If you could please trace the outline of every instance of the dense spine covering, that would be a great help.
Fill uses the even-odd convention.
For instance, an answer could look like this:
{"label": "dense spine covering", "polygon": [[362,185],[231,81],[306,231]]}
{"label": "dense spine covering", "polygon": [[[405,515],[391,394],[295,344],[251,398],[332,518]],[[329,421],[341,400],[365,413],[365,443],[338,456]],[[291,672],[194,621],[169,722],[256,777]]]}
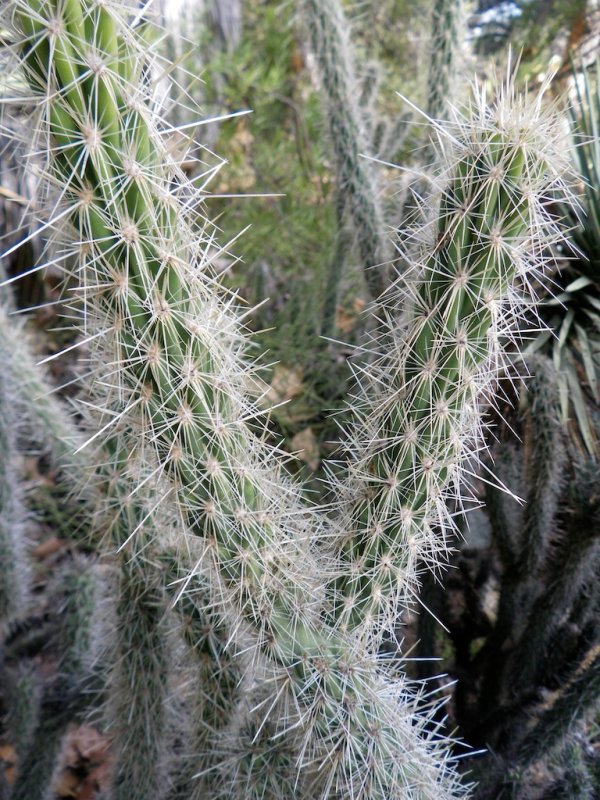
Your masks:
{"label": "dense spine covering", "polygon": [[11,672],[3,672],[3,684],[9,688],[11,702],[6,715],[6,725],[11,734],[11,738],[18,764],[22,763],[28,752],[32,736],[35,731],[39,716],[40,694],[40,688],[35,665],[29,659]]}
{"label": "dense spine covering", "polygon": [[[490,668],[481,683],[482,711],[495,705],[493,698],[517,692],[517,687],[530,687],[544,651],[540,645],[555,628],[549,623],[562,609],[549,602],[549,593],[543,590],[545,585],[558,591],[565,581],[548,580],[554,569],[549,562],[557,532],[556,514],[561,497],[562,481],[567,467],[563,427],[560,420],[560,402],[556,372],[548,358],[538,356],[529,360],[526,367],[533,373],[528,380],[527,408],[525,418],[527,447],[520,451],[510,442],[501,442],[495,449],[496,469],[500,484],[487,486],[486,497],[495,545],[498,549],[503,569],[502,585],[494,628],[487,645]],[[507,678],[502,672],[510,653],[507,641],[514,647],[512,669]],[[532,606],[534,610],[528,619],[524,611]]]}
{"label": "dense spine covering", "polygon": [[[81,435],[66,407],[54,394],[41,366],[36,365],[25,327],[14,313],[13,297],[0,259],[0,362],[3,366],[2,385],[0,389],[11,399],[6,414],[1,417],[10,428],[10,437],[12,442],[17,432],[49,459],[54,469],[68,476],[67,483],[76,484],[81,476],[82,469],[90,469],[90,464],[85,458],[77,457],[74,452],[81,441]],[[18,487],[12,493],[13,498],[18,497]]]}
{"label": "dense spine covering", "polygon": [[[514,747],[509,750],[504,772],[498,779],[483,786],[476,796],[477,800],[494,800],[501,795],[504,788],[510,786],[518,790],[520,781],[525,771],[557,749],[561,748],[581,721],[592,716],[598,707],[598,699],[600,692],[600,646],[596,645],[588,654],[570,681],[548,701],[534,726],[528,731],[527,735],[516,740]],[[594,794],[582,794],[586,798],[592,798]],[[577,776],[582,778],[582,770],[577,770]],[[517,766],[510,767],[512,755],[512,765],[516,762]],[[577,794],[573,793],[570,797],[576,798]]]}
{"label": "dense spine covering", "polygon": [[463,0],[434,0],[432,11],[426,112],[434,120],[443,119],[448,113],[448,102],[453,96],[453,91],[457,76],[457,65],[463,40],[461,35],[463,22]]}
{"label": "dense spine covering", "polygon": [[546,530],[544,562],[537,577],[541,586],[518,638],[507,678],[508,685],[512,687],[527,687],[538,684],[543,666],[551,659],[552,641],[560,627],[571,612],[578,598],[596,578],[600,556],[600,480],[595,462],[591,461],[586,467],[576,468],[566,500],[569,513],[563,530],[558,530],[557,520],[553,520]]}
{"label": "dense spine covering", "polygon": [[563,776],[549,789],[541,800],[593,800],[597,794],[592,770],[590,769],[588,748],[582,738],[576,734],[567,737],[567,742],[560,755],[559,762],[563,768]]}
{"label": "dense spine covering", "polygon": [[[175,761],[166,726],[172,639],[169,629],[165,583],[170,589],[171,599],[177,599],[179,582],[186,578],[194,561],[177,556],[170,548],[151,557],[140,546],[139,537],[120,556],[121,578],[117,580],[117,602],[113,620],[102,631],[109,666],[105,718],[113,744],[115,762],[113,782],[114,797],[137,791],[140,797],[158,797],[166,788]],[[84,439],[63,403],[54,395],[41,367],[35,364],[23,327],[1,310],[0,319],[0,354],[5,385],[14,387],[11,408],[17,407],[28,439],[49,458],[68,492],[69,507],[83,518],[78,533],[83,547],[112,555],[149,510],[142,511],[141,498],[132,506],[130,500],[131,484],[113,469],[111,481],[90,493],[88,483],[95,464],[89,449],[74,452]],[[170,800],[191,800],[205,796],[205,784],[193,776],[203,772],[215,748],[210,739],[229,722],[235,697],[243,685],[239,660],[227,646],[228,630],[216,613],[210,613],[208,595],[185,593],[177,606],[184,641],[195,654],[190,679],[195,697],[191,701],[192,742],[185,742],[174,787],[169,793]],[[29,664],[7,677],[10,687],[9,728],[17,748],[18,763],[27,757],[39,714],[39,683],[33,667]],[[42,776],[43,783],[57,751],[54,746],[46,751],[47,769]],[[98,451],[94,461],[104,460],[109,454]],[[86,491],[74,493],[75,488],[84,486]],[[156,540],[164,532],[153,531]],[[149,519],[145,519],[148,539]],[[68,722],[69,712],[61,723]],[[107,608],[112,619],[113,608]]]}
{"label": "dense spine covering", "polygon": [[514,442],[501,441],[494,447],[493,458],[494,472],[498,484],[490,483],[485,489],[485,503],[495,545],[497,547],[503,570],[506,575],[513,573],[518,569],[517,563],[522,551],[519,535],[523,524],[523,505],[514,499],[521,496],[517,493],[524,484],[523,463],[523,454]]}
{"label": "dense spine covering", "polygon": [[[75,1],[62,4],[32,1],[8,6],[21,33],[18,45],[31,90],[39,89],[41,140],[50,136],[49,179],[61,185],[60,203],[54,210],[55,219],[71,223],[77,275],[95,371],[90,401],[97,414],[95,440],[101,436],[113,470],[128,475],[133,464],[156,465],[153,476],[162,483],[189,527],[204,543],[203,569],[211,576],[214,606],[237,610],[238,624],[254,631],[254,648],[265,656],[287,702],[287,716],[276,722],[280,734],[294,726],[304,744],[298,760],[315,795],[363,798],[404,797],[449,798],[458,787],[444,747],[419,714],[406,683],[387,681],[378,674],[377,663],[323,626],[318,614],[324,566],[315,562],[309,547],[322,523],[300,501],[299,489],[286,479],[278,457],[248,430],[245,421],[255,415],[244,395],[248,374],[239,357],[243,344],[238,323],[211,279],[208,253],[214,237],[210,225],[199,231],[177,189],[186,179],[164,144],[166,128],[146,94],[151,88],[146,57],[134,44],[135,35],[116,6]],[[373,739],[373,724],[381,733]]]}
{"label": "dense spine covering", "polygon": [[[42,692],[34,726],[18,768],[16,779],[11,792],[11,800],[49,800],[53,797],[52,782],[68,725],[86,704],[82,699],[85,695],[85,683],[90,680],[91,670],[98,644],[97,621],[98,579],[93,569],[80,565],[62,576],[63,601],[59,610],[61,621],[59,641],[63,649],[56,677]],[[31,690],[25,685],[25,692]]]}
{"label": "dense spine covering", "polygon": [[[29,588],[29,577],[25,551],[26,513],[20,486],[20,465],[16,437],[20,426],[17,417],[19,410],[15,402],[18,385],[11,384],[11,373],[5,373],[0,380],[0,627],[4,629],[11,621],[24,613],[27,604]],[[5,316],[5,310],[0,306],[0,316]]]}
{"label": "dense spine covering", "polygon": [[[124,552],[137,536],[146,555],[152,542],[144,539],[163,508],[172,507],[203,553],[197,566],[210,585],[210,607],[232,621],[231,640],[244,636],[256,675],[260,732],[271,731],[263,755],[277,754],[271,770],[258,771],[251,718],[242,718],[230,751],[232,768],[216,791],[232,796],[261,798],[286,778],[290,766],[299,796],[364,800],[444,800],[461,793],[446,743],[439,738],[408,681],[363,646],[365,633],[378,640],[395,612],[396,600],[414,590],[417,557],[436,563],[451,522],[443,502],[461,482],[467,452],[480,446],[479,416],[502,357],[501,340],[510,330],[520,305],[512,286],[543,269],[546,246],[559,234],[543,210],[544,196],[561,187],[554,124],[513,97],[503,95],[491,111],[483,104],[455,126],[454,150],[434,226],[418,253],[413,284],[397,284],[390,294],[390,330],[377,346],[386,353],[367,372],[368,391],[353,443],[355,458],[348,482],[340,487],[340,518],[333,524],[304,504],[298,487],[285,476],[284,460],[246,425],[257,413],[245,394],[252,375],[243,361],[244,337],[231,303],[218,289],[210,269],[214,238],[212,225],[198,223],[195,188],[184,176],[178,156],[164,141],[173,131],[161,119],[153,97],[151,48],[140,44],[121,7],[106,0],[10,0],[6,17],[29,85],[38,102],[39,141],[49,146],[46,181],[61,187],[52,222],[70,241],[72,296],[80,296],[92,368],[87,380],[92,431],[84,448],[98,449],[99,485],[111,474],[130,480],[130,502],[144,510],[119,541]],[[409,299],[410,311],[400,325],[395,311]],[[150,508],[136,498],[154,496]],[[322,546],[337,534],[337,547]]]}
{"label": "dense spine covering", "polygon": [[[375,301],[385,289],[389,281],[387,277],[388,263],[392,254],[385,226],[378,188],[371,164],[364,157],[369,153],[369,144],[364,121],[358,103],[360,94],[350,42],[349,27],[339,0],[301,0],[301,8],[309,33],[311,50],[314,56],[323,95],[327,122],[336,165],[337,190],[340,196],[338,205],[346,206],[356,238],[357,250],[371,296]],[[332,264],[339,284],[341,263]],[[342,217],[338,210],[338,221]]]}
{"label": "dense spine covering", "polygon": [[[425,114],[430,123],[438,124],[451,114],[452,104],[457,105],[456,90],[459,84],[457,78],[460,74],[462,63],[462,50],[465,46],[463,31],[463,0],[434,0],[431,14],[429,40]],[[432,175],[425,172],[412,178],[408,186],[402,211],[403,219],[410,223],[425,216],[427,209],[427,199],[432,190],[431,179]],[[433,140],[434,131],[431,126],[426,126],[427,138],[420,154],[421,164],[428,170],[435,170],[435,163],[438,152]]]}
{"label": "dense spine covering", "polygon": [[188,578],[189,569],[175,550],[166,549],[160,558],[170,578],[169,584],[175,600],[174,610],[179,622],[179,632],[190,653],[184,674],[188,674],[190,696],[187,702],[187,725],[173,787],[168,796],[170,800],[201,800],[214,795],[217,787],[223,785],[218,772],[221,755],[218,745],[225,732],[239,716],[238,709],[241,699],[250,696],[252,692],[250,663],[239,651],[245,648],[239,636],[232,642],[230,636],[230,627],[225,618],[212,608],[210,592],[206,586],[200,590],[196,584],[193,592],[185,592],[179,597],[179,582]]}
{"label": "dense spine covering", "polygon": [[[23,430],[23,410],[18,401],[20,390],[19,376],[6,369],[0,378],[0,605],[0,629],[6,629],[7,624],[24,613],[29,593],[29,572],[25,553],[26,539],[26,510],[21,490],[18,436]],[[8,325],[8,315],[12,307],[12,299],[9,288],[0,286],[0,329]],[[0,332],[0,363],[5,363],[7,354],[3,352],[2,337]],[[3,266],[0,262],[0,285],[5,278]]]}
{"label": "dense spine covering", "polygon": [[549,534],[552,529],[552,521],[556,515],[567,459],[560,409],[560,399],[556,371],[550,361],[543,357],[531,360],[532,376],[528,384],[530,440],[536,444],[528,455],[525,467],[525,479],[529,488],[524,518],[522,549],[520,564],[524,574],[535,575],[543,561],[549,546]]}
{"label": "dense spine covering", "polygon": [[132,547],[124,550],[120,558],[111,672],[108,678],[106,711],[107,727],[111,740],[114,759],[111,793],[112,800],[160,800],[166,796],[171,777],[172,757],[172,733],[168,711],[169,692],[173,658],[170,649],[172,645],[162,576],[152,561],[152,554],[144,551],[144,536],[139,536]]}
{"label": "dense spine covering", "polygon": [[[547,266],[547,248],[562,235],[546,208],[550,191],[563,191],[560,160],[555,156],[558,132],[539,112],[506,90],[489,109],[484,103],[456,121],[438,212],[422,240],[411,244],[413,274],[389,289],[390,320],[384,339],[373,344],[372,351],[383,354],[364,369],[363,392],[356,402],[359,417],[351,449],[355,457],[347,483],[333,486],[333,495],[341,498],[339,543],[338,618],[347,627],[380,636],[395,620],[399,602],[408,600],[416,588],[416,571],[419,557],[435,566],[443,552],[448,533],[454,530],[451,506],[465,497],[465,484],[483,446],[481,405],[492,400],[494,383],[503,367],[507,343],[514,337],[515,325],[525,306],[513,287],[519,284],[526,292],[530,282],[542,277]],[[406,309],[400,319],[392,312]]]}

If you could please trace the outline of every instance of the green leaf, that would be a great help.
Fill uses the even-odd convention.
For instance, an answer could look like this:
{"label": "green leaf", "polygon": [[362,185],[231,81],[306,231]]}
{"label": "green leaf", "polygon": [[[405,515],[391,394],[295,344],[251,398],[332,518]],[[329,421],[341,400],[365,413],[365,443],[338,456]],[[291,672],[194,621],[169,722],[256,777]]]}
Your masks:
{"label": "green leaf", "polygon": [[579,430],[583,441],[587,449],[592,456],[596,454],[597,441],[595,436],[593,430],[586,401],[582,391],[578,374],[574,363],[567,364],[566,374],[571,401],[576,417]]}
{"label": "green leaf", "polygon": [[565,287],[565,292],[572,293],[577,291],[588,286],[593,285],[593,281],[585,276],[580,276]]}
{"label": "green leaf", "polygon": [[575,310],[571,308],[568,311],[561,325],[561,326],[558,338],[558,347],[562,349],[564,346],[569,334],[575,315]]}
{"label": "green leaf", "polygon": [[598,389],[598,382],[596,373],[596,369],[594,357],[588,336],[584,328],[575,323],[575,329],[577,333],[578,342],[584,365],[589,386],[596,402],[600,402],[600,397]]}

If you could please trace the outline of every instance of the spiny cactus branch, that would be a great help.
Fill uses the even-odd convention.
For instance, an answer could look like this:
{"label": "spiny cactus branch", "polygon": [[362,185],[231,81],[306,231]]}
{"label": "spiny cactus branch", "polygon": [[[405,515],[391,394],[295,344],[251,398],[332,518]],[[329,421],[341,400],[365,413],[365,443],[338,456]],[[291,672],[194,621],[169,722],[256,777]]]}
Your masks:
{"label": "spiny cactus branch", "polygon": [[427,113],[434,120],[445,119],[449,110],[448,103],[454,96],[453,88],[456,82],[461,48],[463,44],[462,39],[464,16],[463,0],[434,0],[431,21],[431,31],[429,53],[428,90],[426,107]]}
{"label": "spiny cactus branch", "polygon": [[[356,238],[357,250],[372,299],[376,300],[388,285],[389,263],[392,253],[384,221],[379,192],[371,164],[365,158],[369,153],[369,142],[364,121],[358,102],[360,93],[355,70],[348,23],[339,0],[301,0],[300,7],[309,33],[311,49],[314,55],[323,94],[327,123],[334,152],[339,194],[345,200]],[[342,269],[338,262],[337,269]]]}
{"label": "spiny cactus branch", "polygon": [[482,405],[492,400],[494,385],[506,362],[506,349],[525,310],[513,287],[542,279],[548,268],[548,247],[563,237],[547,208],[550,191],[564,192],[563,170],[554,154],[562,135],[556,123],[540,114],[539,102],[533,107],[506,88],[491,107],[484,104],[455,119],[454,150],[449,155],[438,213],[429,231],[410,247],[414,272],[388,289],[390,312],[385,339],[373,343],[372,351],[381,355],[363,369],[361,393],[354,404],[358,418],[351,448],[354,459],[347,483],[333,484],[332,494],[340,499],[339,577],[337,581],[338,620],[351,629],[383,632],[393,625],[399,603],[406,602],[415,590],[418,557],[435,566],[443,556],[448,534],[454,531],[451,504],[469,499],[465,487],[483,448]]}
{"label": "spiny cactus branch", "polygon": [[[90,681],[95,652],[97,651],[97,616],[98,582],[93,570],[80,564],[62,576],[63,600],[60,610],[61,623],[60,640],[63,650],[56,677],[41,693],[36,722],[25,752],[19,763],[16,779],[11,791],[11,800],[30,800],[34,798],[49,800],[53,797],[52,782],[68,725],[75,719],[85,705],[85,683]],[[24,691],[30,691],[30,687],[26,686]]]}
{"label": "spiny cactus branch", "polygon": [[[19,384],[12,381],[10,373],[4,373],[0,379],[0,578],[0,629],[4,629],[14,619],[25,614],[28,601],[30,579],[25,550],[26,544],[26,512],[21,490],[20,459],[17,443],[17,434],[19,427],[17,396],[19,389]],[[5,310],[0,306],[0,317],[4,316]]]}

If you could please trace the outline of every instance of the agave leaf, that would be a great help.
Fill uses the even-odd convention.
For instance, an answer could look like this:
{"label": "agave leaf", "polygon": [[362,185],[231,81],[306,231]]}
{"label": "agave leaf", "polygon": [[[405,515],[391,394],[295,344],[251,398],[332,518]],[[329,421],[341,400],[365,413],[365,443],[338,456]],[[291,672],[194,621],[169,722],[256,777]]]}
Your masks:
{"label": "agave leaf", "polygon": [[586,276],[580,276],[569,284],[567,286],[564,291],[567,293],[572,293],[578,291],[583,288],[593,285],[593,281]]}
{"label": "agave leaf", "polygon": [[568,310],[566,315],[560,327],[560,330],[558,338],[558,346],[561,350],[564,346],[570,331],[575,315],[575,311],[572,308]]}
{"label": "agave leaf", "polygon": [[[585,309],[586,316],[590,319],[597,332],[600,333],[600,316],[599,316],[588,309]],[[597,349],[600,345],[600,343],[595,342]],[[600,302],[598,305],[600,311]]]}
{"label": "agave leaf", "polygon": [[600,299],[596,298],[590,295],[587,299],[590,304],[599,311],[600,311]]}
{"label": "agave leaf", "polygon": [[598,384],[595,361],[589,338],[584,328],[577,324],[574,325],[577,333],[578,342],[584,365],[588,383],[593,395],[595,401],[600,403],[600,397],[598,389]]}
{"label": "agave leaf", "polygon": [[544,330],[533,339],[527,346],[525,350],[526,354],[532,354],[540,351],[553,337],[553,332],[550,330]]}
{"label": "agave leaf", "polygon": [[565,291],[555,295],[544,304],[550,306],[564,308],[567,302],[571,299],[571,295]]}
{"label": "agave leaf", "polygon": [[569,358],[569,363],[565,372],[571,401],[575,414],[579,430],[583,441],[587,449],[591,455],[595,455],[597,444],[597,440],[594,434],[587,404],[584,397],[574,361]]}
{"label": "agave leaf", "polygon": [[569,419],[570,400],[569,391],[569,387],[566,375],[563,371],[558,373],[559,378],[558,383],[561,412],[561,419],[563,423],[567,423]]}

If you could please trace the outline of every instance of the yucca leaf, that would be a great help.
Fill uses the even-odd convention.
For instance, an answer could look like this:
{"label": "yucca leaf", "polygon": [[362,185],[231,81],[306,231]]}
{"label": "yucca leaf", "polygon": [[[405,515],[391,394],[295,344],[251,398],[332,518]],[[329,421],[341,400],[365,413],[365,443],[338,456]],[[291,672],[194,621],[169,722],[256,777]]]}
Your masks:
{"label": "yucca leaf", "polygon": [[592,349],[588,335],[583,327],[575,323],[575,328],[577,332],[577,339],[582,356],[587,378],[588,384],[592,392],[595,401],[599,402],[600,400],[594,355]]}

